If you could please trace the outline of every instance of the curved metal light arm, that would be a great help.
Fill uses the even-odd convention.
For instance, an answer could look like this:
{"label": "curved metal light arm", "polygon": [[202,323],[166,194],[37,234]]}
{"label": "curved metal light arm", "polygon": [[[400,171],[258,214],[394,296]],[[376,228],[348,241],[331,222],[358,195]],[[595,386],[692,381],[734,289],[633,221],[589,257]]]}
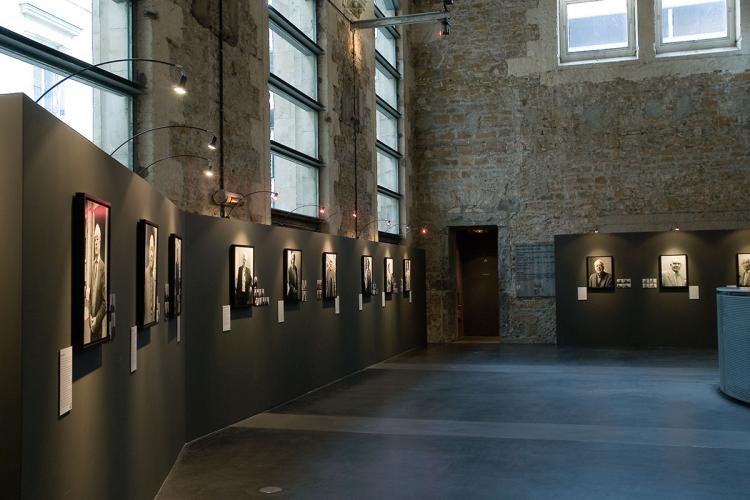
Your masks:
{"label": "curved metal light arm", "polygon": [[[362,233],[363,233],[365,229],[374,223],[380,222],[382,221],[386,222],[390,222],[392,220],[388,219],[373,219],[363,226],[360,230],[357,236],[358,237],[360,237]],[[391,227],[391,225],[388,226]]]}
{"label": "curved metal light arm", "polygon": [[307,207],[319,207],[319,205],[317,204],[304,204],[306,205],[301,205],[296,207],[288,213],[290,213],[290,214],[295,212],[299,209]]}
{"label": "curved metal light arm", "polygon": [[150,132],[164,129],[173,128],[177,128],[192,129],[201,131],[213,134],[210,130],[203,128],[194,126],[186,125],[166,125],[168,126],[163,126],[151,128],[138,133],[132,136],[122,143],[116,148],[111,152],[109,156],[113,156],[119,149],[129,142],[140,136]]}
{"label": "curved metal light arm", "polygon": [[165,160],[176,158],[187,157],[196,158],[200,159],[205,160],[210,163],[212,160],[208,158],[199,155],[189,154],[180,154],[178,155],[173,155],[161,158],[154,161],[148,165],[135,172],[139,175],[142,175],[151,167],[155,164]]}
{"label": "curved metal light arm", "polygon": [[111,60],[89,65],[69,75],[57,82],[43,93],[34,101],[37,103],[58,86],[66,81],[79,75],[91,69],[105,65],[120,62],[142,61],[162,64],[179,69],[184,76],[184,70],[182,66],[171,62],[147,58],[123,58],[119,59]]}

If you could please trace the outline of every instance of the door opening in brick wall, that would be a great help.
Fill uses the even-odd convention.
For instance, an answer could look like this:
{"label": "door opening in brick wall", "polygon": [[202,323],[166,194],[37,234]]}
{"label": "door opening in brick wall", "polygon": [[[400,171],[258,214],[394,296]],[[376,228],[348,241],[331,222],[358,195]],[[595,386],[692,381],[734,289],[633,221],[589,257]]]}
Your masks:
{"label": "door opening in brick wall", "polygon": [[498,231],[496,227],[478,226],[468,227],[452,228],[454,247],[455,279],[457,334],[459,338],[493,337],[500,338],[499,318],[498,251]]}

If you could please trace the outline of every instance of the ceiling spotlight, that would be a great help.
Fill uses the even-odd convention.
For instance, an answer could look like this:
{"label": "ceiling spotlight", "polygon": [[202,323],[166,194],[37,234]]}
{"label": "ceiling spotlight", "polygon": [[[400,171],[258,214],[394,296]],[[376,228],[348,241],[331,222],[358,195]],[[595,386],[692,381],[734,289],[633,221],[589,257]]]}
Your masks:
{"label": "ceiling spotlight", "polygon": [[272,192],[271,195],[271,197],[273,201],[277,201],[279,198],[279,193],[277,192]]}
{"label": "ceiling spotlight", "polygon": [[427,235],[428,231],[427,227],[425,226],[420,229],[420,234],[423,235]]}
{"label": "ceiling spotlight", "polygon": [[680,231],[680,227],[676,225],[674,226],[673,226],[672,230],[675,231]]}
{"label": "ceiling spotlight", "polygon": [[217,137],[214,135],[211,140],[209,144],[208,143],[208,148],[212,150],[216,150]]}
{"label": "ceiling spotlight", "polygon": [[442,22],[442,27],[439,33],[439,36],[444,37],[450,35],[450,28],[451,26],[448,20],[449,19],[443,19]]}
{"label": "ceiling spotlight", "polygon": [[355,212],[353,212],[352,215],[353,218],[357,218],[357,213]]}
{"label": "ceiling spotlight", "polygon": [[321,215],[325,215],[326,211],[325,207],[321,207],[319,208],[319,212]]}
{"label": "ceiling spotlight", "polygon": [[209,161],[208,164],[207,168],[203,172],[206,177],[210,177],[209,178],[214,176],[214,173],[212,169],[212,161]]}
{"label": "ceiling spotlight", "polygon": [[600,229],[596,228],[592,231],[596,234],[599,234],[599,230]]}
{"label": "ceiling spotlight", "polygon": [[185,95],[187,92],[187,86],[186,88],[187,80],[187,75],[183,72],[182,71],[180,78],[179,83],[173,87],[174,91],[179,95]]}

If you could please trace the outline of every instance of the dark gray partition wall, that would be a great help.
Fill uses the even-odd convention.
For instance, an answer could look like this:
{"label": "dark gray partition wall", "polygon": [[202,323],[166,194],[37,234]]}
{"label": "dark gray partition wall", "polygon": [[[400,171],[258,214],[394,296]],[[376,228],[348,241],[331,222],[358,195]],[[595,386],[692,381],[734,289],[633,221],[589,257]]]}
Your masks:
{"label": "dark gray partition wall", "polygon": [[[188,440],[192,439],[274,406],[322,385],[425,342],[424,251],[394,245],[380,244],[284,228],[259,225],[187,214],[186,224],[184,281],[185,285],[188,358]],[[273,299],[270,306],[232,311],[231,331],[222,333],[221,306],[229,303],[229,248],[232,243],[255,246],[255,269],[261,285]],[[382,309],[380,296],[363,301],[363,311],[358,311],[358,295],[360,291],[360,258],[364,254],[373,256],[375,283],[383,290],[383,258],[393,256],[396,275],[402,277],[402,258],[412,258],[413,295],[411,304],[407,295],[393,294]],[[285,323],[278,323],[277,301],[282,297],[282,248],[302,249],[301,279],[308,280],[310,301],[285,306]],[[341,315],[336,315],[333,301],[315,301],[315,281],[322,278],[322,252],[336,252]]]}
{"label": "dark gray partition wall", "polygon": [[0,99],[0,177],[0,266],[2,281],[0,288],[0,394],[0,473],[0,483],[7,498],[16,498],[20,495],[21,466],[19,458],[21,454],[21,436],[22,408],[21,373],[22,275],[21,271],[22,239],[22,215],[21,211],[23,150],[22,145],[22,99]]}
{"label": "dark gray partition wall", "polygon": [[[422,251],[301,231],[183,213],[147,183],[24,96],[0,95],[0,276],[0,318],[3,328],[0,338],[0,468],[4,499],[153,499],[186,440],[211,432],[390,356],[425,343],[424,258]],[[58,418],[58,351],[71,345],[72,198],[79,191],[111,202],[110,292],[116,294],[116,332],[113,340],[73,355],[73,411]],[[171,232],[183,236],[183,289],[182,342],[177,342],[177,320],[168,320],[138,332],[138,369],[130,374],[130,327],[136,324],[137,224],[143,217],[159,225],[158,279],[160,296],[167,278],[168,239]],[[229,246],[234,243],[254,244],[257,275],[274,300],[281,298],[283,247],[303,249],[303,278],[308,281],[312,301],[287,308],[285,324],[277,324],[276,305],[232,313],[232,332],[221,333],[221,305],[229,303]],[[414,300],[410,305],[406,296],[393,295],[383,310],[378,297],[364,303],[364,312],[357,312],[361,253],[374,255],[378,283],[382,285],[382,257],[395,256],[399,275],[402,256],[412,257]],[[315,302],[315,280],[320,277],[322,251],[337,252],[341,315],[335,315],[333,303]]]}
{"label": "dark gray partition wall", "polygon": [[[170,232],[184,232],[182,213],[148,184],[39,107],[24,98],[23,131],[23,207],[16,207],[16,213],[23,213],[23,429],[22,498],[131,499],[153,498],[185,441],[185,346],[176,342],[173,323],[163,322],[139,333],[138,370],[130,374],[130,327],[136,324],[136,221],[145,217],[159,224],[158,280],[161,287],[167,277],[167,239]],[[71,295],[72,203],[75,192],[84,192],[112,203],[111,216],[110,292],[116,294],[116,330],[114,340],[73,355],[73,407],[71,413],[58,419],[58,350],[71,345]]]}
{"label": "dark gray partition wall", "polygon": [[[555,237],[557,330],[558,346],[715,348],[717,344],[716,331],[716,288],[736,283],[736,254],[750,252],[750,229],[725,231],[708,231],[563,235]],[[690,300],[688,290],[643,289],[640,282],[644,278],[659,278],[659,255],[688,254],[689,285],[699,285],[700,300]],[[588,290],[588,301],[577,301],[577,287],[587,286],[586,256],[614,256],[615,278],[631,278],[633,288],[604,291]]]}

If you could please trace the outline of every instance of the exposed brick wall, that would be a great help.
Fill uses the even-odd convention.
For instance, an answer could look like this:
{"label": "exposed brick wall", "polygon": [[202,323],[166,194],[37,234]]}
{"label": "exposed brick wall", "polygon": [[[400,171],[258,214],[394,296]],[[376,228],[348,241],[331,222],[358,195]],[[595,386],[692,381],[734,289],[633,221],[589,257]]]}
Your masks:
{"label": "exposed brick wall", "polygon": [[[456,310],[448,227],[491,224],[499,228],[500,336],[507,342],[555,342],[555,299],[518,299],[515,294],[513,248],[522,243],[552,242],[555,234],[591,231],[595,226],[604,231],[667,230],[674,222],[686,229],[746,227],[750,222],[750,61],[748,52],[656,61],[646,45],[650,23],[640,23],[642,53],[640,61],[560,68],[556,65],[556,2],[478,0],[455,3],[452,36],[438,40],[433,26],[417,28],[411,35],[415,80],[412,116],[415,135],[413,156],[418,182],[414,209],[431,227],[431,237],[421,241],[428,255],[428,340],[447,341],[456,335]],[[423,0],[416,2],[416,10],[440,9],[442,2]]]}

